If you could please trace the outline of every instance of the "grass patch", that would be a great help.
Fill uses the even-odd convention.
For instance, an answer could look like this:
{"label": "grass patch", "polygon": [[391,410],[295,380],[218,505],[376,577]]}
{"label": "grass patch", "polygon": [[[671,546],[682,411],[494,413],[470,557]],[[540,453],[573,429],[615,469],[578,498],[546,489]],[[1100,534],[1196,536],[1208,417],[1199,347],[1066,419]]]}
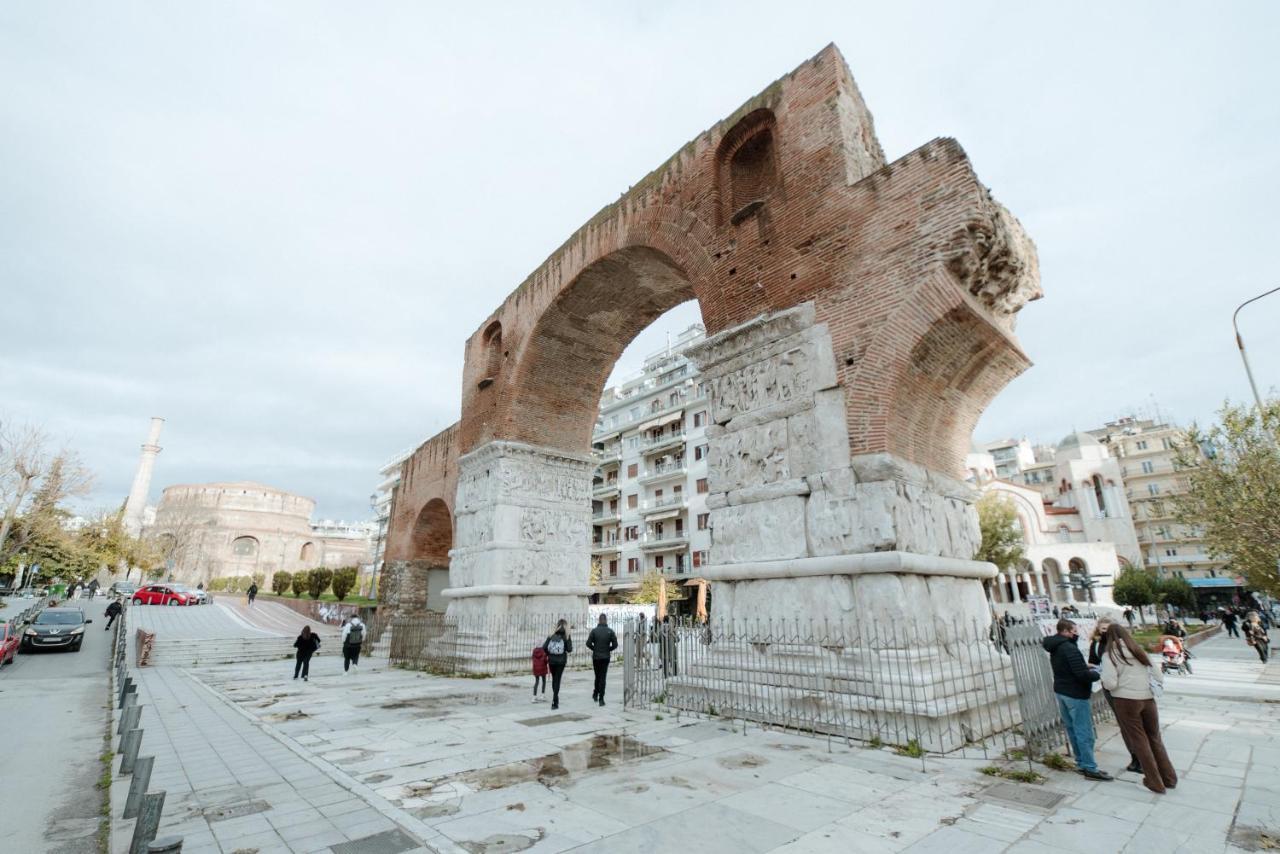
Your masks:
{"label": "grass patch", "polygon": [[894,751],[897,755],[914,758],[920,758],[924,756],[926,752],[917,739],[911,739],[904,745],[895,746]]}
{"label": "grass patch", "polygon": [[655,721],[662,721],[664,718],[664,716],[660,714],[655,714]]}
{"label": "grass patch", "polygon": [[881,749],[884,745],[884,741],[877,735],[875,735],[865,742],[864,747],[868,749]]}
{"label": "grass patch", "polygon": [[718,713],[714,705],[709,703],[706,710],[706,714],[710,717],[717,717]]}
{"label": "grass patch", "polygon": [[1005,751],[1005,758],[1012,761],[1021,761],[1026,759],[1027,755],[1025,750],[1016,748],[1011,748]]}
{"label": "grass patch", "polygon": [[1047,753],[1040,761],[1043,765],[1057,771],[1068,771],[1073,770],[1073,764],[1065,757],[1055,752]]}
{"label": "grass patch", "polygon": [[1010,769],[992,765],[979,768],[980,773],[988,776],[1032,784],[1041,784],[1047,780],[1044,776],[1035,771],[1027,769]]}

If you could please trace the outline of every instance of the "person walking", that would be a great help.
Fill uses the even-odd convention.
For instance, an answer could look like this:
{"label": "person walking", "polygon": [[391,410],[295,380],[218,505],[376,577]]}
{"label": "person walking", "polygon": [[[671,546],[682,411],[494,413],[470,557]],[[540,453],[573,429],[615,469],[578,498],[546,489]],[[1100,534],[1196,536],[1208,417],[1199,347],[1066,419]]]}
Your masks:
{"label": "person walking", "polygon": [[1229,610],[1224,610],[1221,617],[1222,624],[1230,637],[1240,637],[1237,627],[1237,617],[1233,611]]}
{"label": "person walking", "polygon": [[114,621],[124,610],[123,606],[119,598],[117,598],[107,605],[104,614],[108,619],[105,629],[109,631]]}
{"label": "person walking", "polygon": [[[1113,621],[1104,617],[1098,621],[1092,634],[1087,659],[1087,663],[1091,668],[1100,670],[1107,645],[1107,631]],[[1142,773],[1142,766],[1133,748],[1128,739],[1127,733],[1122,728],[1121,736],[1129,752],[1131,761],[1125,770],[1134,773]],[[1114,715],[1119,720],[1113,695],[1104,685],[1102,689],[1105,698]]]}
{"label": "person walking", "polygon": [[1119,624],[1111,624],[1107,630],[1101,677],[1103,689],[1111,693],[1116,719],[1125,742],[1137,757],[1144,774],[1144,784],[1149,790],[1161,794],[1177,785],[1177,775],[1163,744],[1155,696],[1163,692],[1163,676],[1159,666],[1153,666],[1149,656],[1134,640],[1131,634]]}
{"label": "person walking", "polygon": [[249,606],[253,605],[258,592],[258,588],[255,582],[250,585],[247,592],[247,602]]}
{"label": "person walking", "polygon": [[672,623],[669,615],[664,615],[661,626],[660,643],[660,651],[662,666],[663,678],[678,676],[678,653],[677,649],[678,639],[676,628]]}
{"label": "person walking", "polygon": [[547,637],[542,647],[547,655],[552,685],[552,702],[551,709],[558,709],[561,680],[568,656],[573,650],[573,646],[568,630],[566,620],[560,619],[557,623],[553,633]]}
{"label": "person walking", "polygon": [[300,674],[304,682],[309,680],[309,667],[310,659],[319,648],[321,643],[319,635],[312,632],[309,626],[304,626],[294,644],[296,650],[295,666],[293,679],[298,679]]}
{"label": "person walking", "polygon": [[548,669],[548,653],[541,645],[532,650],[532,672],[534,677],[532,702],[539,703],[539,686],[541,686],[541,700],[545,702],[546,680]]}
{"label": "person walking", "polygon": [[607,673],[612,653],[618,646],[616,634],[607,624],[607,616],[603,613],[599,615],[598,624],[587,637],[586,645],[592,652],[592,661],[595,677],[592,699],[598,702],[598,706],[604,706],[605,691],[607,680]]}
{"label": "person walking", "polygon": [[1098,769],[1093,752],[1095,737],[1091,718],[1090,699],[1092,683],[1100,678],[1099,673],[1089,668],[1078,647],[1078,629],[1073,621],[1062,617],[1056,624],[1056,634],[1042,640],[1042,647],[1049,653],[1054,677],[1053,689],[1057,699],[1060,714],[1077,763],[1077,770],[1089,779],[1104,781],[1114,780],[1112,776]]}
{"label": "person walking", "polygon": [[1124,610],[1123,615],[1131,630],[1135,625],[1135,611],[1130,607],[1126,607]]}
{"label": "person walking", "polygon": [[1254,648],[1263,664],[1267,663],[1269,656],[1270,639],[1268,632],[1261,622],[1259,615],[1256,611],[1251,611],[1246,617],[1243,627],[1244,636],[1246,643]]}
{"label": "person walking", "polygon": [[343,628],[341,638],[344,666],[344,672],[349,672],[353,666],[358,670],[359,659],[365,635],[365,626],[358,615],[353,615]]}

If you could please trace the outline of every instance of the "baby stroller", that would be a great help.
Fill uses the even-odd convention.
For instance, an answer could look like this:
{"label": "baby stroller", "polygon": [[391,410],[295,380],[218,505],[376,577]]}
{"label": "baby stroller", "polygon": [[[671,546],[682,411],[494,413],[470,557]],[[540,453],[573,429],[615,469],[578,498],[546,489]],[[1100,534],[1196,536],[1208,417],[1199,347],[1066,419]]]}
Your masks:
{"label": "baby stroller", "polygon": [[1185,649],[1180,638],[1172,635],[1163,635],[1161,639],[1162,660],[1161,665],[1162,673],[1176,672],[1180,674],[1191,675],[1192,671],[1189,661],[1190,655]]}

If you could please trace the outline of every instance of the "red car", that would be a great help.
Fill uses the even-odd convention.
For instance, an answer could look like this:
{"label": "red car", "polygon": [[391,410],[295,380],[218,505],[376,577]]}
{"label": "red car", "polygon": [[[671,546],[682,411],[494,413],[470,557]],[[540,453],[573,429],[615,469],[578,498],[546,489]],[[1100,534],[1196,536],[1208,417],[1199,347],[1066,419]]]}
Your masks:
{"label": "red car", "polygon": [[132,597],[132,604],[183,606],[193,603],[192,598],[187,594],[168,585],[149,585],[136,590]]}
{"label": "red car", "polygon": [[10,622],[0,623],[0,666],[6,663],[12,663],[17,655],[21,639],[21,632]]}

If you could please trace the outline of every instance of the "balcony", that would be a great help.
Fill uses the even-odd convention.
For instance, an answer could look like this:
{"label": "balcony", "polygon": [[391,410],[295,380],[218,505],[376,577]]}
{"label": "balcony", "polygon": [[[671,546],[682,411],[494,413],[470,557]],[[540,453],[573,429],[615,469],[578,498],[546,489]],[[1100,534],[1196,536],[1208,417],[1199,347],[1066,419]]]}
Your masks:
{"label": "balcony", "polygon": [[620,461],[622,454],[622,450],[621,445],[606,449],[593,449],[591,453],[593,460],[599,465],[606,465],[610,463]]}
{"label": "balcony", "polygon": [[617,540],[611,541],[593,541],[591,545],[591,555],[600,555],[612,553],[617,553],[620,551],[621,541]]}
{"label": "balcony", "polygon": [[619,494],[620,488],[619,484],[617,480],[609,481],[594,481],[592,485],[592,494],[593,498],[605,498]]}
{"label": "balcony", "polygon": [[669,433],[659,437],[645,440],[640,443],[639,447],[642,453],[647,454],[655,453],[663,450],[683,446],[687,437],[682,431],[677,433]]}
{"label": "balcony", "polygon": [[593,525],[610,524],[619,522],[621,513],[620,509],[615,509],[611,510],[607,508],[598,511],[594,511],[591,516]]}
{"label": "balcony", "polygon": [[688,531],[673,532],[661,534],[663,535],[647,534],[640,539],[640,546],[643,551],[670,551],[687,548],[689,540]]}
{"label": "balcony", "polygon": [[688,507],[688,497],[682,494],[678,494],[657,499],[646,500],[642,505],[641,510],[641,515],[647,515],[665,510],[678,509],[682,509]]}
{"label": "balcony", "polygon": [[639,483],[652,483],[667,479],[683,477],[687,474],[688,468],[687,460],[683,460],[653,466],[640,473]]}

